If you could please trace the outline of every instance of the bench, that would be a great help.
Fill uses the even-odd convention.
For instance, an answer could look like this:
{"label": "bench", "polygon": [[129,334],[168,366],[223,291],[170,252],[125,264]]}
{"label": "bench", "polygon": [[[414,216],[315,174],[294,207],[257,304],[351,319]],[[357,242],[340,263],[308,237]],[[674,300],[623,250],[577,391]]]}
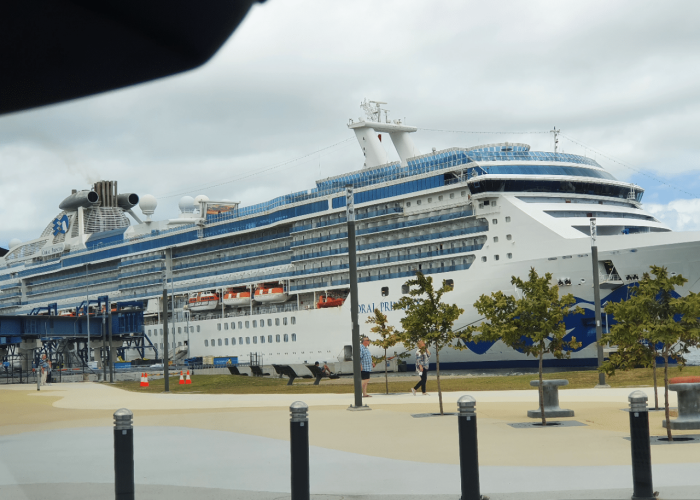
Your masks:
{"label": "bench", "polygon": [[[574,417],[574,411],[560,408],[559,404],[558,391],[558,386],[565,386],[569,384],[568,380],[562,379],[557,379],[553,380],[543,380],[543,392],[544,410],[545,418],[570,417]],[[539,407],[537,410],[529,410],[526,415],[531,418],[541,418],[541,411]],[[539,387],[539,380],[534,380],[529,383],[534,387]]]}
{"label": "bench", "polygon": [[251,364],[250,369],[253,375],[258,377],[262,377],[266,375],[270,375],[270,373],[268,373],[264,372],[263,367],[258,365],[252,365]]}
{"label": "bench", "polygon": [[669,390],[677,392],[678,404],[678,418],[667,423],[665,419],[661,422],[664,428],[670,425],[670,428],[676,430],[687,430],[700,429],[700,377],[677,377],[670,380]]}
{"label": "bench", "polygon": [[319,385],[322,378],[327,377],[330,379],[337,379],[341,377],[336,374],[331,373],[331,376],[325,373],[320,366],[312,365],[306,365],[306,366],[315,378],[313,385]]}
{"label": "bench", "polygon": [[253,375],[254,373],[251,369],[250,367],[246,367],[234,365],[229,365],[231,366],[227,366],[227,367],[229,371],[232,375],[249,376]]}
{"label": "bench", "polygon": [[288,365],[277,365],[273,364],[272,366],[279,375],[279,379],[285,376],[289,377],[289,381],[288,381],[287,385],[292,385],[294,380],[297,376],[296,372]]}

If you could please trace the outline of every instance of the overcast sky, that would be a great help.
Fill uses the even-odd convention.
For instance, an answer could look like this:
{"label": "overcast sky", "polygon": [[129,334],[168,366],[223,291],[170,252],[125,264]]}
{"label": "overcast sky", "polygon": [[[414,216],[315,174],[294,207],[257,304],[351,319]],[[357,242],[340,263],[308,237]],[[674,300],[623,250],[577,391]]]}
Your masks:
{"label": "overcast sky", "polygon": [[[0,117],[1,247],[15,236],[24,241],[36,238],[58,212],[58,203],[74,189],[87,189],[98,179],[118,180],[120,192],[152,193],[160,200],[155,218],[175,217],[180,196],[202,194],[252,205],[289,192],[312,188],[315,180],[361,168],[364,158],[346,122],[361,115],[359,104],[363,98],[387,101],[391,116],[423,129],[493,132],[546,132],[556,125],[565,135],[559,145],[566,152],[593,156],[619,179],[635,182],[645,188],[644,205],[676,230],[700,230],[699,134],[700,130],[700,2],[590,1],[545,2],[359,1],[349,2],[270,0],[254,7],[237,31],[211,60],[199,69],[150,83],[50,107]],[[503,141],[530,143],[535,150],[552,151],[552,134],[475,134],[419,130],[413,137],[420,151]],[[588,151],[567,138],[594,148]]]}

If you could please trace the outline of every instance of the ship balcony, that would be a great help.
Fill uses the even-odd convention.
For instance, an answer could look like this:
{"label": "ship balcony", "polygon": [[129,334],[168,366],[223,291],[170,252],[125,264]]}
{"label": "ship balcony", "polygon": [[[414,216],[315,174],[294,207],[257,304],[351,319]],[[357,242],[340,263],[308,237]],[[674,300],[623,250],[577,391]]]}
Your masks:
{"label": "ship balcony", "polygon": [[621,276],[617,274],[612,273],[610,274],[600,274],[599,281],[601,288],[616,288],[624,284],[624,282]]}

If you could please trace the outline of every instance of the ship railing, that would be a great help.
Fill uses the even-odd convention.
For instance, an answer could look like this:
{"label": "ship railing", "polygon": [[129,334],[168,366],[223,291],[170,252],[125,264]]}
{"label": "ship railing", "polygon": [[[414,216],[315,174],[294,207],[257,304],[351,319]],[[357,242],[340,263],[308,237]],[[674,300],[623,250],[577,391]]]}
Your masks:
{"label": "ship railing", "polygon": [[605,273],[601,273],[600,276],[600,281],[601,283],[608,282],[606,283],[613,282],[621,282],[623,281],[620,275],[619,274],[611,273],[609,274]]}

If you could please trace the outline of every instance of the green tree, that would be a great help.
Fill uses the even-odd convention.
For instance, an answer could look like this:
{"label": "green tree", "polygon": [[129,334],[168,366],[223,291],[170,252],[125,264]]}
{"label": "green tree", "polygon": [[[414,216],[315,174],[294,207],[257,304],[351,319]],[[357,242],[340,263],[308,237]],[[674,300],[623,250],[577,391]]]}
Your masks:
{"label": "green tree", "polygon": [[366,323],[375,325],[369,330],[379,337],[377,340],[371,341],[372,344],[381,348],[384,350],[384,356],[380,357],[373,357],[374,362],[378,364],[383,362],[385,370],[386,394],[389,394],[388,385],[387,360],[396,357],[388,358],[387,351],[400,342],[400,336],[393,326],[387,325],[387,316],[378,309],[374,309],[374,314],[368,317]]}
{"label": "green tree", "polygon": [[432,277],[426,277],[420,271],[416,271],[416,277],[404,283],[409,287],[409,292],[393,305],[394,310],[403,309],[405,314],[401,321],[403,330],[400,334],[400,339],[409,350],[415,348],[418,342],[422,340],[426,345],[434,348],[436,356],[436,375],[439,399],[440,415],[444,414],[440,380],[440,366],[439,353],[442,348],[449,346],[454,347],[453,342],[459,335],[452,330],[455,320],[465,311],[455,305],[446,304],[441,301],[443,295],[453,290],[453,287],[443,280],[441,288],[437,290],[434,289]]}
{"label": "green tree", "polygon": [[[512,275],[511,284],[521,291],[520,298],[497,291],[489,295],[482,295],[473,306],[487,321],[477,325],[470,326],[464,330],[464,341],[503,341],[506,345],[539,359],[539,399],[542,422],[546,426],[544,410],[542,376],[543,358],[545,354],[550,354],[559,359],[570,357],[571,350],[580,348],[582,344],[574,337],[569,341],[564,340],[566,333],[564,318],[571,313],[579,314],[584,312],[578,307],[571,310],[576,301],[571,293],[560,297],[557,285],[550,285],[552,275],[548,272],[542,277],[531,267],[528,281]],[[480,335],[472,337],[478,331]],[[463,350],[468,347],[460,346]]]}
{"label": "green tree", "polygon": [[[664,359],[664,390],[666,423],[670,422],[670,415],[668,391],[668,373],[669,359],[675,360],[681,368],[686,364],[686,356],[691,348],[700,345],[700,295],[690,292],[686,297],[676,297],[675,287],[684,285],[688,280],[681,275],[670,275],[665,267],[651,266],[651,273],[645,273],[629,299],[616,303],[609,303],[606,307],[606,312],[613,314],[617,323],[602,339],[607,343],[618,346],[618,351],[610,355],[609,360],[600,369],[611,375],[618,369],[626,370],[638,364],[649,365],[649,358],[658,354]],[[667,435],[669,442],[673,440],[671,429],[667,424]]]}

